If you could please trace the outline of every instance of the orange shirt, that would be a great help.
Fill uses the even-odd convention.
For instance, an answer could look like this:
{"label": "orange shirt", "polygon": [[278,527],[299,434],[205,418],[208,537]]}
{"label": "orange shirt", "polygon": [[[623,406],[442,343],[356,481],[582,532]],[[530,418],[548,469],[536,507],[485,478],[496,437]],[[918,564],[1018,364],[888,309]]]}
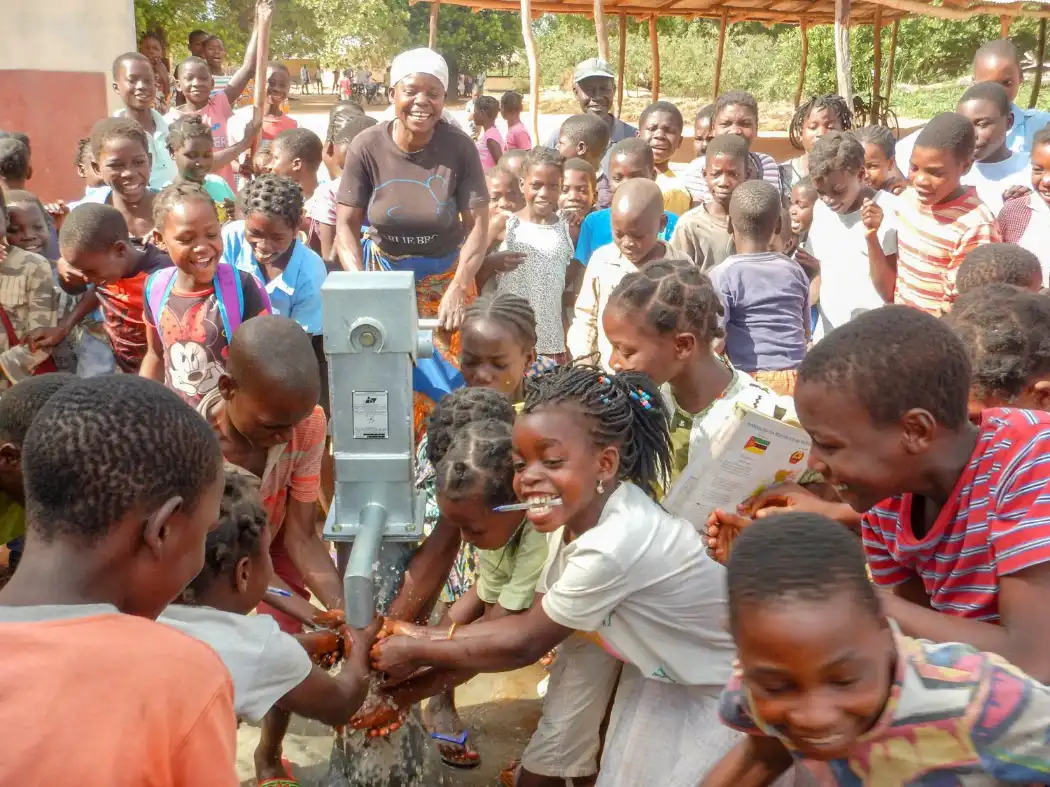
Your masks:
{"label": "orange shirt", "polygon": [[931,206],[920,203],[914,189],[908,189],[897,199],[898,257],[895,303],[916,307],[937,317],[956,297],[955,278],[959,266],[968,253],[981,244],[1001,241],[993,213],[980,200],[974,188],[969,188],[962,196],[949,202]]}
{"label": "orange shirt", "polygon": [[238,787],[235,767],[236,733],[231,678],[216,654],[206,645],[155,621],[118,613],[111,607],[99,605],[81,608],[73,607],[0,607],[0,638],[4,662],[0,674],[0,728],[3,732],[3,764],[0,768],[0,787],[75,784],[79,787],[112,787],[117,784],[148,787]]}

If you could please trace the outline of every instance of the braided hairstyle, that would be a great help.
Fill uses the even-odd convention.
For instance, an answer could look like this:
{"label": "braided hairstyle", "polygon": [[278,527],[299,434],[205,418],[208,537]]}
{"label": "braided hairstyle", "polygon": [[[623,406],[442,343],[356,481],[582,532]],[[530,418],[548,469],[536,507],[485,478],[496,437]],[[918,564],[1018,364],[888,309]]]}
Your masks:
{"label": "braided hairstyle", "polygon": [[263,174],[252,180],[243,191],[243,204],[245,218],[252,213],[260,213],[270,218],[283,219],[292,229],[299,229],[304,205],[304,199],[301,187],[289,177],[273,174]]}
{"label": "braided hairstyle", "polygon": [[626,311],[640,313],[647,324],[662,335],[684,332],[692,333],[699,343],[706,344],[725,335],[718,321],[725,311],[709,277],[687,259],[665,259],[655,261],[625,276],[610,294],[609,305],[615,304]]}
{"label": "braided hairstyle", "polygon": [[187,140],[198,138],[206,138],[213,144],[213,136],[210,125],[196,115],[184,115],[173,122],[170,126],[167,144],[169,152],[173,155],[180,150]]}
{"label": "braided hairstyle", "polygon": [[227,470],[225,474],[225,484],[217,527],[207,535],[204,564],[201,571],[189,584],[178,599],[181,603],[193,605],[200,603],[200,598],[207,593],[220,577],[230,577],[240,559],[259,556],[261,549],[261,535],[269,522],[258,491],[249,479],[243,474]]}
{"label": "braided hairstyle", "polygon": [[469,422],[455,437],[441,461],[436,466],[436,486],[439,493],[452,500],[461,500],[480,496],[485,505],[494,506],[516,502],[513,486],[514,471],[512,457],[512,423],[498,418]]}
{"label": "braided hairstyle", "polygon": [[1050,374],[1050,298],[1006,284],[996,283],[961,294],[944,320],[962,341],[972,367],[972,394],[980,400],[1013,403],[1028,387],[1032,379]]}
{"label": "braided hairstyle", "polygon": [[619,450],[619,478],[632,482],[651,495],[666,482],[671,464],[672,450],[665,407],[660,392],[648,376],[638,372],[622,372],[612,376],[590,366],[568,364],[527,381],[524,412],[529,413],[549,407],[569,406],[587,418],[589,431],[594,444],[599,447],[614,446]]}
{"label": "braided hairstyle", "polygon": [[492,419],[512,424],[515,416],[514,409],[509,400],[499,392],[487,388],[467,387],[458,389],[445,396],[436,404],[429,417],[427,431],[426,457],[435,468],[439,465],[462,429],[472,422]]}
{"label": "braided hairstyle", "polygon": [[152,215],[154,226],[158,232],[162,232],[169,214],[177,205],[196,200],[206,203],[211,206],[218,222],[218,213],[214,202],[211,197],[205,190],[202,184],[190,181],[179,181],[166,187],[155,197]]}
{"label": "braided hairstyle", "polygon": [[534,310],[526,299],[508,292],[501,292],[494,294],[486,294],[476,299],[464,312],[463,327],[475,320],[489,320],[500,323],[513,331],[520,340],[522,349],[527,352],[534,350],[537,342],[536,323]]}
{"label": "braided hairstyle", "polygon": [[820,96],[813,96],[799,106],[789,124],[789,138],[792,146],[799,150],[805,150],[802,141],[802,133],[807,119],[812,112],[816,111],[825,110],[838,117],[843,132],[851,129],[853,116],[849,105],[843,97],[832,94],[827,94]]}

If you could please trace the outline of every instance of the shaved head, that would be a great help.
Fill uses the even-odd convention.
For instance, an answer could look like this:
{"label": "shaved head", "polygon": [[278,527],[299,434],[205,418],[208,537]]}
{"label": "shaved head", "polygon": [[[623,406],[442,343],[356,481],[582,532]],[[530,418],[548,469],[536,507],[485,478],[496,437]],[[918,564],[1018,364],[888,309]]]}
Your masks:
{"label": "shaved head", "polygon": [[315,403],[320,393],[320,375],[318,362],[309,336],[298,323],[285,317],[263,314],[247,320],[238,327],[229,346],[227,373],[242,388],[258,393],[270,392],[283,394],[294,393],[308,398]]}
{"label": "shaved head", "polygon": [[1015,101],[1023,79],[1017,47],[1008,39],[999,39],[987,43],[978,50],[974,59],[973,74],[976,82],[996,82],[1002,86],[1011,102]]}
{"label": "shaved head", "polygon": [[642,219],[660,222],[664,212],[662,192],[655,182],[651,180],[637,178],[626,181],[617,189],[612,202],[612,216],[614,220],[618,217],[633,219]]}

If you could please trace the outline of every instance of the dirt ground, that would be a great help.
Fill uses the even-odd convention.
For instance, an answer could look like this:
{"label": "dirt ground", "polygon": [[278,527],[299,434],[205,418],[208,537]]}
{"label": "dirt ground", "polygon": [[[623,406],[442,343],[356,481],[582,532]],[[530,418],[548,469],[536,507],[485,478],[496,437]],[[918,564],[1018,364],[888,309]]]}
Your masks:
{"label": "dirt ground", "polygon": [[[513,672],[481,675],[456,690],[457,706],[471,733],[471,739],[482,757],[481,766],[472,770],[444,769],[447,784],[457,787],[492,787],[497,784],[500,769],[521,754],[538,722],[542,703],[536,693],[536,686],[546,674],[538,665]],[[286,758],[292,763],[294,773],[304,787],[321,787],[327,774],[334,732],[322,725],[294,717],[284,748]],[[258,727],[242,723],[238,735],[238,769],[242,787],[254,786],[253,754],[259,735]]]}

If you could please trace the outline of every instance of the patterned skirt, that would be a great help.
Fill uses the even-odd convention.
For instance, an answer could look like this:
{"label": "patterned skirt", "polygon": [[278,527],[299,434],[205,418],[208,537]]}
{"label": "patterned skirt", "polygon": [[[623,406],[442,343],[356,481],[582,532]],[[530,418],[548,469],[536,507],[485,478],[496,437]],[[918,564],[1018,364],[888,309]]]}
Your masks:
{"label": "patterned skirt", "polygon": [[[446,394],[465,384],[459,368],[460,332],[433,331],[434,355],[428,359],[418,359],[413,372],[415,440],[418,444],[426,428],[426,421],[436,402]],[[411,271],[415,276],[418,314],[419,318],[437,318],[439,303],[454,278],[458,250],[442,258],[420,257],[394,257],[384,254],[372,240],[367,237],[362,241],[365,271]],[[473,282],[466,302],[470,302],[476,297]]]}

